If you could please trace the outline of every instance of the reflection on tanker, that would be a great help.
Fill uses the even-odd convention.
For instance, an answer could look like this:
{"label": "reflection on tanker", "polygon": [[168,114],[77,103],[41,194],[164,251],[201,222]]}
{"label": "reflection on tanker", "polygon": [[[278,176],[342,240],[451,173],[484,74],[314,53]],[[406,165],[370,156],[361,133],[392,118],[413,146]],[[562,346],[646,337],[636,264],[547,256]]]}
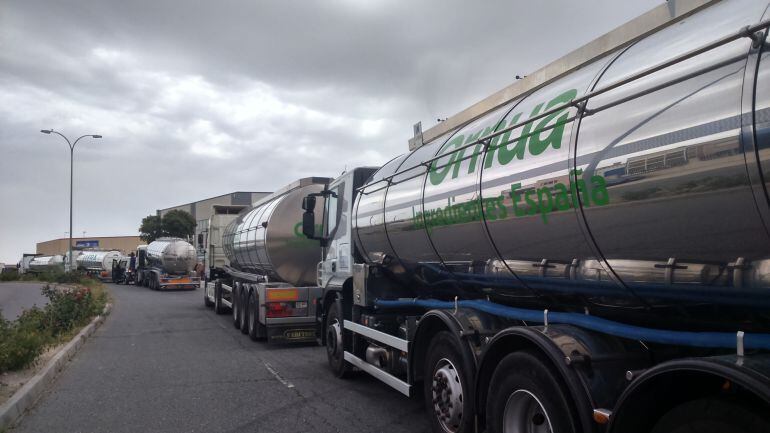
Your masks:
{"label": "reflection on tanker", "polygon": [[[498,196],[449,205],[422,213],[413,208],[412,230],[426,229],[429,233],[437,227],[461,225],[486,219],[490,222],[520,217],[535,217],[547,224],[552,215],[575,208],[597,206],[621,206],[640,201],[655,199],[663,202],[692,194],[724,193],[737,187],[746,187],[749,181],[744,172],[732,175],[720,175],[728,165],[744,170],[744,158],[738,141],[731,139],[677,148],[629,158],[625,164],[619,163],[597,168],[591,176],[578,169],[566,175],[542,179],[523,189],[519,182]],[[770,259],[749,260],[737,255],[732,261],[708,263],[674,257],[662,257],[658,260],[606,259],[612,273],[595,258],[576,258],[569,262],[540,258],[514,259],[489,259],[481,266],[474,262],[460,262],[444,263],[454,274],[482,281],[485,276],[516,276],[529,283],[542,279],[558,284],[558,280],[613,283],[615,276],[633,288],[661,285],[746,288],[770,288]],[[677,292],[660,292],[655,295],[666,298],[679,298]],[[697,181],[687,178],[697,174]]]}

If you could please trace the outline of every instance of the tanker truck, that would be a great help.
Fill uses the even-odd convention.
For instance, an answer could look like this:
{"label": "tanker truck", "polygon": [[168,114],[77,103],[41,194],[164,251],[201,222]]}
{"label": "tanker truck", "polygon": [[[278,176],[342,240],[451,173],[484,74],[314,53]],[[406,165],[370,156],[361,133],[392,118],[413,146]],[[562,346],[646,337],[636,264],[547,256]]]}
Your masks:
{"label": "tanker truck", "polygon": [[231,310],[234,326],[253,340],[266,340],[273,343],[315,342],[316,313],[313,301],[321,296],[321,288],[317,285],[315,268],[321,257],[321,248],[317,242],[305,238],[302,232],[302,200],[308,194],[317,194],[324,190],[330,179],[318,177],[311,177],[298,180],[265,197],[243,211],[224,228],[221,242],[226,260],[215,265],[210,272],[211,278],[206,285],[205,304],[212,304],[216,313],[221,314]]}
{"label": "tanker truck", "polygon": [[75,259],[77,269],[85,271],[89,275],[95,276],[103,281],[111,281],[112,273],[113,260],[119,260],[123,255],[118,251],[82,251]]}
{"label": "tanker truck", "polygon": [[[204,265],[205,272],[204,295],[204,305],[209,308],[214,307],[214,284],[211,282],[217,280],[224,271],[224,266],[230,265],[222,243],[223,237],[223,233],[228,224],[237,219],[240,213],[249,206],[242,205],[214,205],[212,216],[207,221],[205,226],[197,236],[198,250],[198,255]],[[224,306],[220,304],[219,310],[222,314]]]}
{"label": "tanker truck", "polygon": [[[424,132],[416,126],[409,152],[393,159],[362,182],[354,169],[303,200],[303,233],[325,249],[318,266],[317,335],[326,348],[330,369],[341,378],[354,369],[367,372],[405,395],[422,394],[433,431],[440,432],[662,433],[692,431],[760,433],[770,431],[770,68],[768,1],[669,2]],[[316,199],[325,200],[320,213]]]}
{"label": "tanker truck", "polygon": [[191,244],[180,238],[164,237],[156,240],[147,245],[141,245],[137,249],[136,285],[143,285],[154,290],[186,289],[195,290],[199,285],[200,279],[192,272],[196,262],[196,250]]}
{"label": "tanker truck", "polygon": [[64,256],[60,255],[42,255],[33,257],[29,262],[27,272],[37,274],[45,272],[53,272],[57,271],[62,272],[64,271]]}

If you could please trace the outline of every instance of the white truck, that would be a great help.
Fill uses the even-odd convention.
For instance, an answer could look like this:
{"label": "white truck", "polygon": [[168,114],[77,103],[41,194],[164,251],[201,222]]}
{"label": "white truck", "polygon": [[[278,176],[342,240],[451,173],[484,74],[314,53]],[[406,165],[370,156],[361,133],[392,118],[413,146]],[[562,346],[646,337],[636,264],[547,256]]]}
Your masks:
{"label": "white truck", "polygon": [[344,377],[352,368],[367,372],[405,395],[422,394],[434,432],[663,433],[700,432],[767,433],[770,429],[770,114],[770,13],[767,0],[671,1],[425,132],[417,128],[409,152],[394,159],[372,174],[368,168],[349,171],[304,199],[303,232],[322,246],[325,254],[316,269],[319,287],[317,330],[333,373]]}
{"label": "white truck", "polygon": [[112,281],[112,271],[113,261],[120,259],[123,255],[118,251],[84,250],[77,253],[75,260],[76,266],[78,270],[86,272],[86,274],[97,278],[103,281]]}
{"label": "white truck", "polygon": [[[225,267],[230,264],[224,249],[223,240],[224,230],[232,221],[236,220],[241,212],[249,206],[242,205],[213,205],[213,213],[206,225],[197,236],[198,255],[204,265],[205,272],[204,289],[204,306],[209,307],[215,307],[214,282],[226,274]],[[224,314],[226,307],[220,303],[217,310],[218,314]]]}
{"label": "white truck", "polygon": [[[321,248],[318,243],[307,239],[302,232],[302,199],[308,194],[323,191],[330,179],[317,177],[300,179],[269,195],[242,212],[227,225],[222,233],[222,245],[226,259],[213,257],[211,261],[222,260],[209,269],[210,278],[207,282],[204,303],[213,306],[216,312],[221,314],[231,309],[234,326],[253,340],[265,340],[276,343],[290,343],[315,341],[316,312],[313,300],[320,296],[321,289],[316,283],[315,264],[321,259]],[[220,219],[233,218],[222,215]]]}

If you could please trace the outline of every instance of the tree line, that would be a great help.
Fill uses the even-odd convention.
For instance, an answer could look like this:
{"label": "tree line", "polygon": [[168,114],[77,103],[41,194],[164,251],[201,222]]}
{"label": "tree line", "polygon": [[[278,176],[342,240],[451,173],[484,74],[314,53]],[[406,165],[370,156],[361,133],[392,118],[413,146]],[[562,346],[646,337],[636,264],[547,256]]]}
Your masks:
{"label": "tree line", "polygon": [[141,239],[145,242],[149,243],[161,237],[176,237],[186,239],[190,239],[194,234],[196,222],[193,216],[188,212],[181,210],[171,210],[162,217],[157,215],[149,215],[143,218],[139,230]]}

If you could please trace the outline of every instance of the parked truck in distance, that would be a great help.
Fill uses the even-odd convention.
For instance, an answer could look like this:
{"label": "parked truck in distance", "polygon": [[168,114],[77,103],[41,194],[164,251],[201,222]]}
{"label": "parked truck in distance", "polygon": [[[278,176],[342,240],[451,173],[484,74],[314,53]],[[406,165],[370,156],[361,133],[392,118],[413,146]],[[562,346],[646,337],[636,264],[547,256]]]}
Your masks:
{"label": "parked truck in distance", "polygon": [[28,264],[28,268],[26,272],[36,274],[47,272],[59,272],[64,271],[64,255],[39,255],[32,257]]}
{"label": "parked truck in distance", "polygon": [[41,254],[35,253],[24,253],[21,260],[19,262],[19,273],[22,274],[29,272],[30,266],[30,262],[36,257],[41,256]]}
{"label": "parked truck in distance", "polygon": [[113,260],[119,259],[122,255],[119,251],[107,251],[86,250],[79,251],[75,257],[76,268],[90,276],[96,277],[102,281],[112,281],[112,266]]}
{"label": "parked truck in distance", "polygon": [[141,245],[137,249],[136,285],[142,285],[153,290],[162,290],[185,289],[194,290],[199,286],[200,278],[192,272],[196,262],[196,252],[194,247],[185,240],[178,238],[160,238],[145,246]]}
{"label": "parked truck in distance", "polygon": [[[242,211],[248,207],[244,205],[214,205],[212,215],[207,222],[205,227],[197,236],[198,257],[202,260],[205,269],[204,304],[208,307],[214,307],[215,294],[213,281],[226,276],[225,267],[230,265],[223,244],[223,234],[226,227],[237,218]],[[220,303],[218,312],[223,313],[225,306]]]}
{"label": "parked truck in distance", "polygon": [[[770,163],[770,13],[767,0],[726,0],[719,2],[690,2],[685,14],[671,2],[628,26],[638,37],[578,64],[573,56],[468,110],[460,119],[450,118],[425,133],[417,129],[409,150],[377,170],[358,169],[342,174],[324,189],[304,196],[302,232],[323,247],[323,260],[304,269],[316,269],[321,296],[316,300],[318,332],[333,372],[342,378],[354,368],[367,372],[405,395],[422,394],[434,432],[671,433],[690,431],[761,433],[770,431]],[[640,33],[646,21],[671,14],[677,17]],[[232,233],[243,246],[259,241],[240,228]],[[581,49],[578,54],[606,48],[606,37]]]}
{"label": "parked truck in distance", "polygon": [[[316,312],[313,300],[319,297],[321,289],[316,283],[315,266],[321,258],[321,248],[318,243],[306,239],[302,232],[302,200],[306,195],[323,191],[330,179],[317,177],[300,179],[265,197],[235,217],[225,212],[213,215],[209,232],[213,243],[220,236],[224,257],[216,257],[217,249],[209,249],[211,258],[204,298],[204,304],[213,306],[218,315],[230,309],[234,326],[253,340],[283,343],[315,341]],[[229,219],[220,235],[216,231]]]}

